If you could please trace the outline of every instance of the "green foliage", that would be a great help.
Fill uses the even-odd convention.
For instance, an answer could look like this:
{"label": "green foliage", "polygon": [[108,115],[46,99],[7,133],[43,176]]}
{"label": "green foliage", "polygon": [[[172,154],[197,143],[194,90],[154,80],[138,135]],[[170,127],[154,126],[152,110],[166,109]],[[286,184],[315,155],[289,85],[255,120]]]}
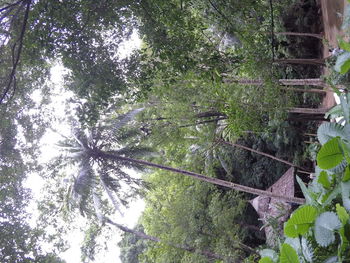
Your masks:
{"label": "green foliage", "polygon": [[320,214],[318,218],[316,219],[315,224],[315,237],[316,241],[320,246],[325,247],[331,244],[335,241],[335,236],[333,232],[334,231],[339,229],[341,225],[341,224],[336,214],[332,212],[325,212],[321,214]]}
{"label": "green foliage", "polygon": [[[120,260],[124,263],[138,263],[142,261],[141,256],[141,255],[147,248],[148,247],[152,246],[147,240],[143,239],[141,239],[137,236],[133,234],[125,232],[122,239],[118,244],[120,248]],[[134,229],[143,232],[144,230],[142,225],[138,223]]]}
{"label": "green foliage", "polygon": [[340,164],[343,159],[343,154],[340,147],[339,146],[339,139],[340,138],[336,137],[330,140],[322,146],[317,156],[317,162],[320,168],[323,169],[330,169],[335,167],[339,164]]}
{"label": "green foliage", "polygon": [[294,248],[289,245],[285,243],[284,243],[281,248],[280,257],[280,263],[298,263],[300,262],[298,258],[298,256]]}
{"label": "green foliage", "polygon": [[[210,251],[223,256],[228,259],[239,258],[245,254],[243,248],[239,245],[247,236],[248,231],[241,226],[246,224],[242,215],[245,208],[245,204],[240,195],[232,191],[228,192],[224,192],[218,189],[214,186],[195,181],[193,179],[161,172],[158,172],[148,176],[148,181],[152,187],[152,191],[147,194],[147,206],[142,218],[142,222],[148,234],[160,237],[164,241],[173,244],[180,244],[194,248],[199,251]],[[166,258],[175,262],[210,262],[208,258],[167,246],[159,245],[155,247],[148,247],[145,255],[148,260],[152,262],[162,262],[161,259]]]}
{"label": "green foliage", "polygon": [[289,222],[285,224],[284,231],[285,235],[292,238],[297,237],[304,234],[308,231],[315,219],[317,215],[317,211],[314,207],[310,206],[302,206],[292,214],[292,215],[288,221]]}
{"label": "green foliage", "polygon": [[[349,123],[347,117],[341,121],[345,124],[321,125],[318,132],[320,141],[323,145],[318,154],[316,172],[316,178],[310,183],[308,188],[298,179],[300,185],[306,199],[306,205],[302,206],[297,210],[293,214],[285,224],[284,232],[286,236],[300,238],[295,240],[286,239],[280,250],[280,261],[287,262],[313,262],[314,259],[327,260],[323,262],[342,262],[350,260],[347,252],[349,248],[349,237],[347,233],[349,229],[350,191],[349,181],[347,180],[348,172],[349,149],[347,145],[349,141],[349,135],[347,131]],[[340,94],[342,97],[341,102],[347,104],[347,94]],[[348,109],[342,104],[342,116],[347,115]],[[287,248],[287,243],[291,245],[294,249]],[[338,106],[337,111],[341,111]]]}

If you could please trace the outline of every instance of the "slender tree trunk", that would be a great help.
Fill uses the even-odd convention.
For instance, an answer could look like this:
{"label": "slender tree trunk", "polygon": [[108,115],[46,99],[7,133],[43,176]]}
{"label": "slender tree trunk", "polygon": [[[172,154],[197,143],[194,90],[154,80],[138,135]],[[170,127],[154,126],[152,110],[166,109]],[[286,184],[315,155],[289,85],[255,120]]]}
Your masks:
{"label": "slender tree trunk", "polygon": [[[320,78],[311,78],[309,79],[279,79],[278,82],[279,84],[287,86],[314,86],[325,87],[326,83]],[[228,77],[227,75],[225,81],[230,83],[231,82],[235,82],[239,84],[246,85],[255,85],[259,86],[264,84],[264,80],[260,79],[246,79],[242,78],[238,79]]]}
{"label": "slender tree trunk", "polygon": [[[322,79],[318,78],[314,78],[310,79],[279,79],[278,82],[280,85],[287,86],[313,86],[325,88],[327,85]],[[224,82],[229,83],[237,83],[243,85],[262,86],[264,85],[264,81],[260,79],[234,79],[226,78],[225,77]],[[280,87],[280,89],[287,90],[295,91],[298,92],[319,93],[325,93],[328,91],[321,89],[303,89],[284,87]]]}
{"label": "slender tree trunk", "polygon": [[[310,86],[325,87],[327,86],[323,79],[317,78],[313,78],[315,79],[279,79],[278,81],[281,85],[288,86]],[[235,82],[239,84],[245,85],[249,85],[260,86],[264,84],[264,80],[260,79],[233,79],[228,78],[224,80],[229,83],[231,82]]]}
{"label": "slender tree trunk", "polygon": [[300,108],[294,107],[296,108],[291,108],[287,111],[290,113],[298,113],[303,114],[318,115],[323,114],[323,115],[329,111],[329,109],[325,108]]}
{"label": "slender tree trunk", "polygon": [[323,59],[276,59],[274,62],[274,63],[279,64],[296,64],[313,65],[319,65],[324,66],[325,64],[325,60]]}
{"label": "slender tree trunk", "polygon": [[[171,242],[166,242],[166,244],[176,248],[182,249],[189,252],[194,253],[196,253],[204,256],[210,259],[216,259],[223,260],[226,258],[223,256],[207,250],[199,250],[195,248],[177,244],[169,243]],[[113,221],[108,218],[105,218],[106,222],[116,227],[124,232],[130,233],[140,238],[153,241],[154,242],[158,242],[158,243],[162,242],[159,238],[145,234],[144,232],[137,231],[126,227]],[[243,245],[245,244],[241,244],[239,245]]]}
{"label": "slender tree trunk", "polygon": [[315,38],[322,39],[324,38],[322,34],[308,33],[292,32],[274,32],[275,35],[280,35],[297,36],[313,37]]}
{"label": "slender tree trunk", "polygon": [[277,161],[284,163],[288,165],[299,169],[304,171],[308,172],[308,170],[302,167],[296,165],[292,163],[274,156],[263,152],[259,151],[253,149],[236,143],[233,143],[222,140],[217,140],[217,142],[221,143],[235,147],[250,151],[260,155],[262,155]]}
{"label": "slender tree trunk", "polygon": [[305,199],[295,197],[291,197],[279,195],[268,191],[257,189],[246,186],[207,176],[189,171],[179,169],[161,165],[146,161],[113,154],[111,153],[101,151],[93,148],[90,152],[91,157],[99,159],[106,159],[124,161],[132,163],[135,163],[152,167],[173,172],[184,175],[192,177],[199,180],[218,185],[222,186],[239,191],[249,193],[254,195],[258,195],[265,196],[278,199],[284,201],[292,203],[301,204],[305,203]]}

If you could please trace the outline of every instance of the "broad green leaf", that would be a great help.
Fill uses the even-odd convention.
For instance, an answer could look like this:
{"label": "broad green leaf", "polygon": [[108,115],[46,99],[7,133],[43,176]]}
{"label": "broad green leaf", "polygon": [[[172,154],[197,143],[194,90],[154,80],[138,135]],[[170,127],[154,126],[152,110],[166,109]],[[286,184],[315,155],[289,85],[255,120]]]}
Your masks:
{"label": "broad green leaf", "polygon": [[325,169],[330,169],[337,166],[339,164],[340,164],[344,157],[340,147],[339,146],[339,138],[335,137],[323,145],[319,152],[317,156],[317,163],[320,168]]}
{"label": "broad green leaf", "polygon": [[315,237],[316,241],[320,246],[325,247],[331,244],[335,241],[335,238],[334,231],[339,229],[341,227],[341,223],[338,217],[335,213],[331,212],[324,212],[316,219],[315,224]]}
{"label": "broad green leaf", "polygon": [[334,67],[334,68],[336,71],[342,74],[345,74],[350,68],[350,52],[345,52],[338,56],[335,66]]}
{"label": "broad green leaf", "polygon": [[349,43],[342,39],[339,39],[339,47],[344,50],[347,51],[349,51],[350,53],[350,43]]}
{"label": "broad green leaf", "polygon": [[302,206],[295,211],[287,222],[285,223],[284,230],[285,235],[289,237],[297,237],[306,233],[314,222],[317,215],[317,209],[312,206],[308,205],[304,205],[306,206]]}
{"label": "broad green leaf", "polygon": [[274,263],[272,259],[269,257],[264,257],[260,259],[259,262],[260,263]]}
{"label": "broad green leaf", "polygon": [[350,180],[350,170],[349,166],[347,166],[344,173],[342,180],[344,182],[346,182]]}
{"label": "broad green leaf", "polygon": [[345,208],[340,205],[341,204],[336,204],[336,211],[339,218],[343,225],[345,225],[348,221],[350,216],[349,215],[345,209]]}
{"label": "broad green leaf", "polygon": [[299,263],[299,259],[297,254],[295,250],[288,244],[284,243],[281,248],[280,259],[280,263]]}
{"label": "broad green leaf", "polygon": [[320,176],[318,178],[318,182],[326,189],[330,189],[331,185],[331,183],[330,183],[328,175],[326,171],[322,171],[320,174]]}

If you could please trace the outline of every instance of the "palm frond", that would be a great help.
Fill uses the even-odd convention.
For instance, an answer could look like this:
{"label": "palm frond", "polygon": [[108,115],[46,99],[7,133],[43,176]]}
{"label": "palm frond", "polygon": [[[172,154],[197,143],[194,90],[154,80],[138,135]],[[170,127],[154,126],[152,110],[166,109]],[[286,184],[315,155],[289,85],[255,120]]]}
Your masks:
{"label": "palm frond", "polygon": [[72,196],[73,198],[77,203],[80,209],[81,214],[84,215],[87,209],[87,200],[89,199],[91,192],[94,187],[95,182],[94,181],[94,175],[89,163],[88,160],[83,160],[80,165],[80,167],[78,175],[74,182],[72,190]]}
{"label": "palm frond", "polygon": [[115,180],[111,178],[111,177],[104,173],[103,172],[100,176],[100,181],[109,198],[113,205],[115,209],[115,210],[119,212],[119,214],[123,216],[123,212],[121,211],[119,202],[118,202],[113,193],[111,190],[110,185],[108,185],[111,181]]}
{"label": "palm frond", "polygon": [[96,215],[102,225],[103,221],[104,223],[104,215],[102,213],[102,209],[101,202],[98,196],[94,191],[93,194],[93,199],[94,207]]}
{"label": "palm frond", "polygon": [[132,158],[142,158],[142,157],[154,155],[155,153],[150,147],[144,146],[126,145],[120,149],[113,151],[111,151],[111,153],[122,156],[124,156]]}
{"label": "palm frond", "polygon": [[144,110],[144,108],[138,108],[133,110],[132,110],[125,114],[121,116],[120,116],[111,122],[111,130],[110,130],[112,135],[116,133],[117,133],[117,131],[124,127],[127,123],[131,121],[135,118],[137,114]]}

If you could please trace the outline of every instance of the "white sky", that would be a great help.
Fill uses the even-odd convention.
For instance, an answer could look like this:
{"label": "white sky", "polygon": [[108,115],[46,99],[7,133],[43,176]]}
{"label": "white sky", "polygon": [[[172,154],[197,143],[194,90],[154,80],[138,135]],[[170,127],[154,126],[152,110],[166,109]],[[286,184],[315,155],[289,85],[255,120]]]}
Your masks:
{"label": "white sky", "polygon": [[[52,98],[52,102],[49,106],[57,118],[61,120],[65,119],[65,109],[66,101],[74,94],[70,92],[64,91],[63,87],[64,75],[65,70],[62,65],[56,64],[51,70],[51,79],[54,94]],[[70,244],[70,249],[60,255],[68,263],[76,263],[81,262],[81,258],[80,247],[84,237],[82,232],[78,229],[72,232],[67,238]],[[41,148],[42,154],[40,158],[40,162],[47,162],[58,154],[58,148],[54,145],[61,139],[61,136],[51,130],[48,130],[41,140]],[[117,222],[125,225],[131,228],[135,226],[140,215],[144,208],[144,202],[141,200],[137,200],[129,205],[130,209],[123,209],[124,216],[117,215],[113,218],[118,220]],[[113,262],[117,263],[121,262],[119,258],[119,249],[116,244],[120,241],[120,231],[115,231],[114,239],[108,242],[108,250],[100,255],[97,256],[94,262],[98,263]],[[129,40],[122,44],[118,52],[121,58],[125,58],[135,49],[140,48],[142,42],[135,31]],[[42,195],[44,181],[39,175],[33,174],[28,178],[25,186],[32,189],[34,199],[39,200]],[[70,130],[68,123],[60,121],[52,124],[53,127],[62,134],[69,136]],[[30,204],[29,209],[33,215],[33,219],[31,224],[35,224],[35,219],[38,214],[32,211],[37,211],[35,202],[34,201]],[[39,102],[41,97],[41,92],[38,90],[33,93],[32,97]]]}

